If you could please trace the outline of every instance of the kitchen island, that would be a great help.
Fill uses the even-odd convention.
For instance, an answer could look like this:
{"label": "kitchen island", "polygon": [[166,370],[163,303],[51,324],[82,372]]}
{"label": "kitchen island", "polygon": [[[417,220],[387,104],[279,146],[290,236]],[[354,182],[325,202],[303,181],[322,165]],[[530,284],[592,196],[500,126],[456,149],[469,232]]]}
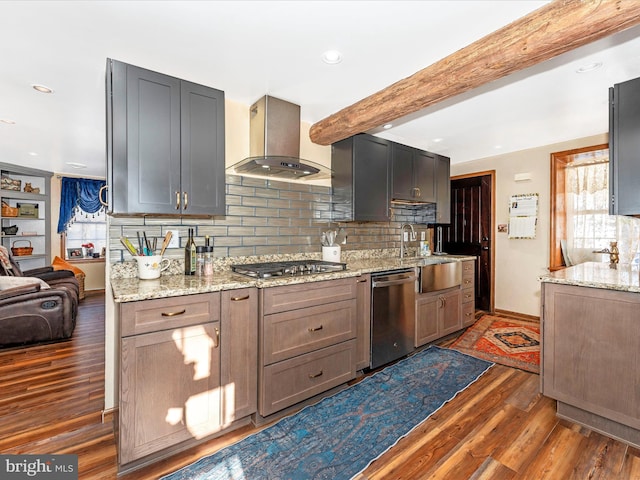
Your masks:
{"label": "kitchen island", "polygon": [[542,340],[541,387],[543,395],[556,399],[558,416],[577,423],[636,447],[640,447],[640,371],[637,367],[640,359],[640,294],[640,269],[638,265],[594,263],[590,262],[571,267],[541,277],[542,288],[541,336]]}

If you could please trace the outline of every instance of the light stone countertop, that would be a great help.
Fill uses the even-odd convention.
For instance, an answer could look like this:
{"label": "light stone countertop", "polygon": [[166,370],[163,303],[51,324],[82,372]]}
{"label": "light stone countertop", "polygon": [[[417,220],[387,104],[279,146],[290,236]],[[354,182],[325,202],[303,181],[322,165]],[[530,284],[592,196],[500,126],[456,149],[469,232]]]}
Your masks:
{"label": "light stone countertop", "polygon": [[587,262],[541,276],[539,279],[543,282],[621,291],[640,293],[640,266],[628,264],[618,264],[613,267],[607,263]]}
{"label": "light stone countertop", "polygon": [[[411,268],[421,265],[441,263],[448,263],[454,261],[475,260],[473,256],[444,255],[446,256],[412,257],[402,260],[398,257],[346,258],[347,270],[336,272],[264,279],[257,279],[234,273],[229,269],[218,271],[212,276],[206,277],[196,277],[177,274],[163,275],[158,279],[152,280],[142,280],[128,274],[124,276],[119,275],[113,276],[110,281],[115,302],[119,303],[229,290],[252,287],[264,288],[352,277],[364,274],[403,268]],[[123,266],[126,269],[135,268],[135,264]]]}

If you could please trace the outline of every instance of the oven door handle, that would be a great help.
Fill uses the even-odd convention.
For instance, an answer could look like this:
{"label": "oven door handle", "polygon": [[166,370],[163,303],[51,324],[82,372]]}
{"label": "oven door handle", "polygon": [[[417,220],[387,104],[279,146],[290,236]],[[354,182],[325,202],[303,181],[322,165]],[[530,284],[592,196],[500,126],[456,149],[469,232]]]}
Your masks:
{"label": "oven door handle", "polygon": [[386,280],[389,277],[384,277],[383,276],[384,280],[378,280],[374,279],[372,282],[372,288],[380,288],[390,286],[405,284],[410,283],[415,281],[416,279],[415,275],[410,275],[408,276],[404,276],[398,279]]}

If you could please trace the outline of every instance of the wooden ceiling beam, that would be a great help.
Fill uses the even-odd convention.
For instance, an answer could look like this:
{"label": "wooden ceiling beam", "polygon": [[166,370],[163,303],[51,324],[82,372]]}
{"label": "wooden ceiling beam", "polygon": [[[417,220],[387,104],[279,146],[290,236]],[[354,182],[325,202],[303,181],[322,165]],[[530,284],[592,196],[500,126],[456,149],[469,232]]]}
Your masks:
{"label": "wooden ceiling beam", "polygon": [[556,0],[496,31],[408,77],[399,81],[312,125],[309,135],[312,142],[323,145],[328,145],[353,135],[378,127],[447,99],[542,62],[584,45],[624,30],[640,23],[640,0]]}

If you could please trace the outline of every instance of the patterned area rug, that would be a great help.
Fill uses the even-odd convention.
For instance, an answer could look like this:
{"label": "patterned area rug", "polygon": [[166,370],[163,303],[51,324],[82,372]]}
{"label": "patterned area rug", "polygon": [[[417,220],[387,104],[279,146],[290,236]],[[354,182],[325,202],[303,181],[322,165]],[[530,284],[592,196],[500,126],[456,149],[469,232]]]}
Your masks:
{"label": "patterned area rug", "polygon": [[494,364],[451,350],[433,346],[378,372],[340,392],[281,420],[277,423],[163,478],[167,480],[188,479],[192,480],[317,479],[349,479],[354,477],[442,406],[475,381]]}
{"label": "patterned area rug", "polygon": [[514,319],[507,319],[490,315],[484,315],[449,347],[454,349],[485,360],[539,374],[540,368],[540,328],[538,322],[523,321]]}

